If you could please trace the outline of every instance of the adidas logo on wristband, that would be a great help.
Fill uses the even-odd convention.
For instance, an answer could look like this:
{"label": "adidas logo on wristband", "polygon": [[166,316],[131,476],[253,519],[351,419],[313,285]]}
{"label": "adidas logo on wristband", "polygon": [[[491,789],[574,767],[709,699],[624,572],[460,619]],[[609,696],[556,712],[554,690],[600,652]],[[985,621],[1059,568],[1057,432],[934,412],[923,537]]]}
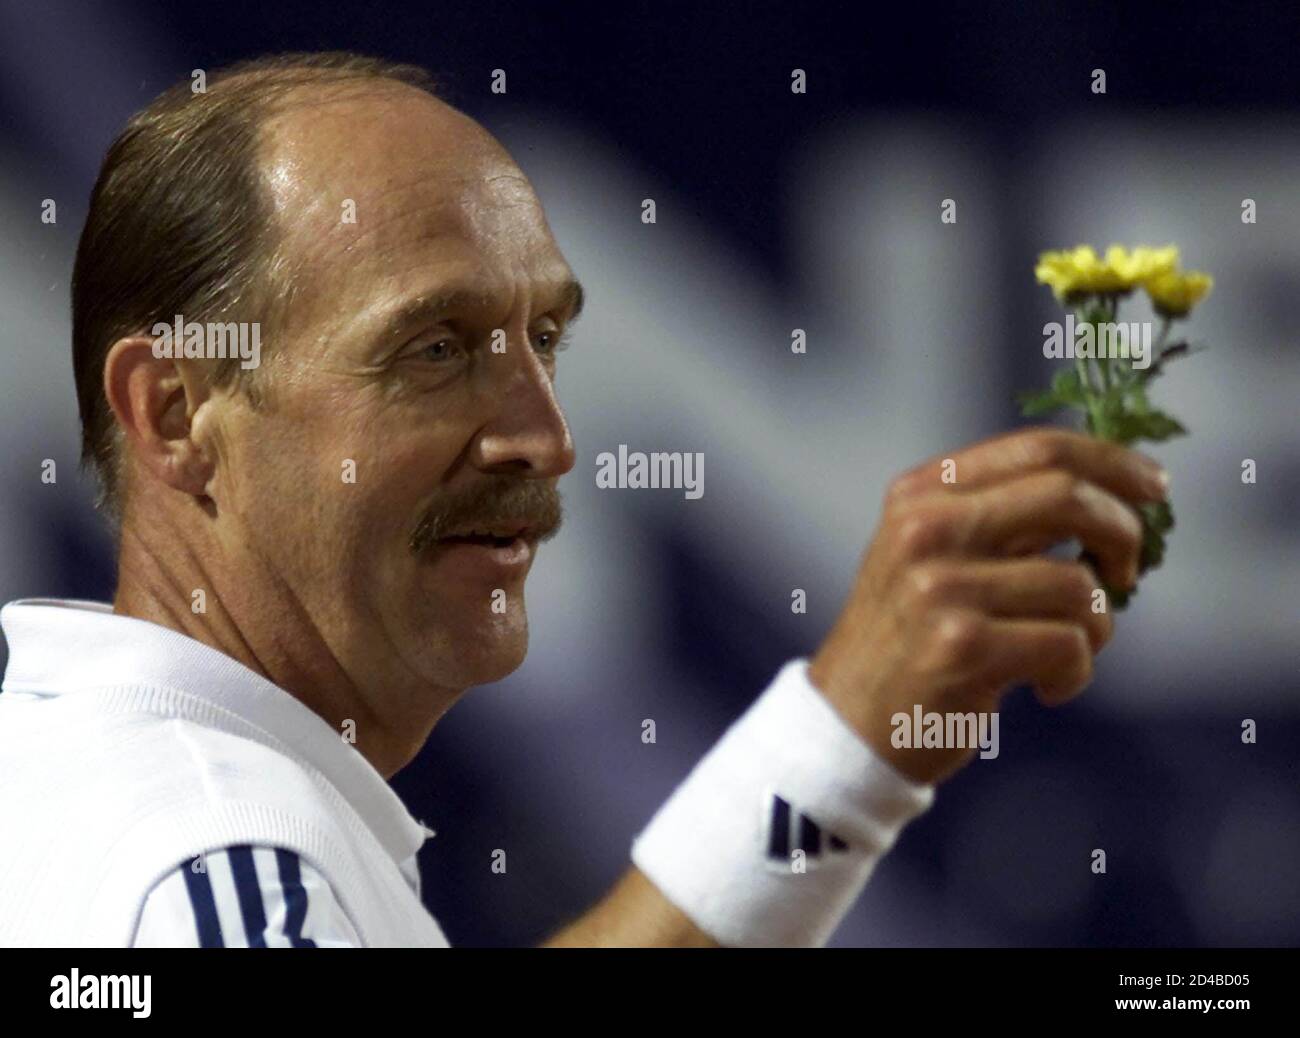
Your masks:
{"label": "adidas logo on wristband", "polygon": [[768,864],[788,870],[795,852],[802,851],[807,864],[812,865],[825,854],[840,854],[848,851],[848,844],[837,835],[824,831],[809,815],[795,812],[790,803],[774,792],[769,791],[765,799],[767,805],[767,845],[766,856]]}

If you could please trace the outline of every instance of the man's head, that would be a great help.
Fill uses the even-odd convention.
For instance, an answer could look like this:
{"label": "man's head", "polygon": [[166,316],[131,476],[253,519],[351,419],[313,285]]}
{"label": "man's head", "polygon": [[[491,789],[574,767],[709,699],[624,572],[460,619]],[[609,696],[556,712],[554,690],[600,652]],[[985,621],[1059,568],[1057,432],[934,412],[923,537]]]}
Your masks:
{"label": "man's head", "polygon": [[[557,479],[574,464],[573,443],[553,391],[555,349],[583,299],[523,172],[481,126],[436,98],[420,71],[347,55],[291,55],[244,64],[209,77],[203,94],[182,83],[135,118],[111,149],[95,190],[74,273],[74,350],[87,458],[101,470],[108,506],[121,516],[122,540],[178,580],[176,606],[189,606],[193,590],[182,582],[197,567],[215,586],[204,589],[235,616],[283,624],[286,643],[310,629],[346,676],[372,699],[384,689],[459,688],[500,678],[520,664],[528,643],[522,588],[537,544],[560,524]],[[180,315],[185,325],[258,325],[262,365],[244,372],[240,360],[163,356],[151,329]],[[252,654],[293,657],[293,648],[272,644]]]}

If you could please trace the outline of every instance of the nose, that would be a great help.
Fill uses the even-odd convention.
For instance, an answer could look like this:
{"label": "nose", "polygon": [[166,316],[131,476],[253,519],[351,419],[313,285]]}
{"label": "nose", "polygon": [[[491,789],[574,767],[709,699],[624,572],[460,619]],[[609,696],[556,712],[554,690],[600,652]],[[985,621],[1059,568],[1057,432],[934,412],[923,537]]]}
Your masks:
{"label": "nose", "polygon": [[568,425],[555,393],[551,376],[536,353],[527,344],[517,347],[511,342],[505,354],[494,355],[493,360],[499,366],[499,402],[495,416],[481,431],[471,449],[471,462],[484,472],[509,473],[534,478],[556,478],[570,471],[577,460]]}

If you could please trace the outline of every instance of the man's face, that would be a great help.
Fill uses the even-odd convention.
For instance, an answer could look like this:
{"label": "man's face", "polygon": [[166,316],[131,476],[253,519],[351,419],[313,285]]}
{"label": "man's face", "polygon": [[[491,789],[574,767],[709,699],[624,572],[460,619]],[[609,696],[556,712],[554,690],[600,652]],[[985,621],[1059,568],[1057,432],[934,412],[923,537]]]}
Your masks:
{"label": "man's face", "polygon": [[314,626],[345,673],[376,695],[429,685],[458,689],[501,678],[522,663],[528,643],[523,589],[538,543],[559,526],[557,479],[574,465],[573,442],[554,394],[555,347],[581,298],[529,183],[499,145],[472,121],[411,88],[383,83],[362,95],[294,108],[270,122],[264,168],[295,282],[284,325],[264,341],[266,402],[256,409],[236,394],[223,400],[214,491],[221,537],[246,546],[301,612],[284,623]]}

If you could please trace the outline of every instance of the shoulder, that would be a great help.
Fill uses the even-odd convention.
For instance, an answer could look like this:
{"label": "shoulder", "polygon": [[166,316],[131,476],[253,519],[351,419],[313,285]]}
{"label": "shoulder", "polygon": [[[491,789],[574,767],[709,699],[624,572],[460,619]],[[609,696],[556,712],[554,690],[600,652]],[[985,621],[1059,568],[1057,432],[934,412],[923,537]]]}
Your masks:
{"label": "shoulder", "polygon": [[137,947],[361,947],[362,941],[325,875],[295,852],[276,846],[242,844],[224,847],[181,862],[153,886],[146,897],[132,944]]}
{"label": "shoulder", "polygon": [[294,755],[252,725],[230,717],[218,719],[175,716],[149,708],[127,709],[109,702],[111,689],[99,694],[93,690],[63,697],[37,709],[11,710],[0,733],[0,754],[6,761],[6,782],[0,785],[0,812],[20,810],[38,790],[43,801],[62,797],[111,816],[114,829],[144,806],[214,800],[258,800],[296,805],[317,800],[322,786]]}
{"label": "shoulder", "polygon": [[147,846],[158,846],[165,864],[171,863],[165,850],[173,830],[184,829],[207,842],[177,849],[175,859],[198,848],[242,844],[280,845],[272,832],[250,822],[250,812],[261,818],[294,819],[294,827],[338,837],[345,826],[345,812],[334,789],[310,766],[286,749],[251,736],[218,729],[192,719],[138,716],[112,720],[130,727],[130,737],[116,737],[112,731],[82,747],[83,757],[64,768],[56,772],[47,766],[43,775],[56,777],[62,797],[80,806],[79,813],[95,819],[89,830],[68,837],[84,849],[131,856]]}

